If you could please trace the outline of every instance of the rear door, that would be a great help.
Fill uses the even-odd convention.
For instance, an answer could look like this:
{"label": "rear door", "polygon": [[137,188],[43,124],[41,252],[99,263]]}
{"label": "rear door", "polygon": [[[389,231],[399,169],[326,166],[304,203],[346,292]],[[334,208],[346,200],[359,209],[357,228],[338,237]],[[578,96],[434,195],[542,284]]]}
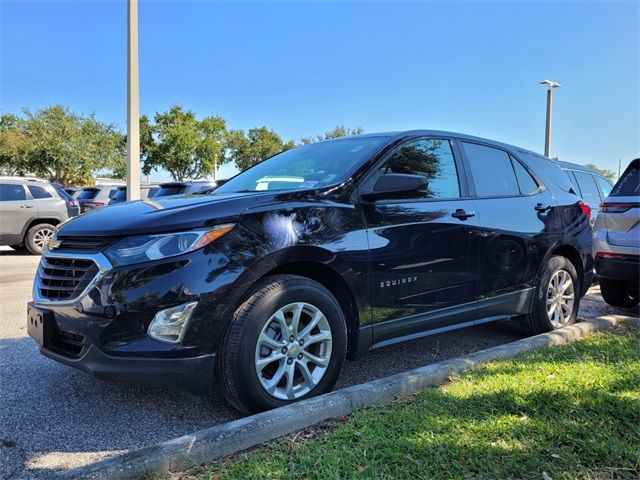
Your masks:
{"label": "rear door", "polygon": [[24,185],[20,183],[0,183],[0,243],[5,245],[21,243],[23,233],[30,221],[37,217],[37,208],[35,203],[30,197]]}
{"label": "rear door", "polygon": [[480,253],[480,275],[478,283],[478,316],[485,317],[521,314],[528,313],[530,300],[536,275],[546,253],[557,237],[561,225],[553,196],[524,164],[511,153],[496,146],[466,140],[460,142],[470,176],[469,187],[476,199],[480,217],[480,228],[472,241]]}
{"label": "rear door", "polygon": [[66,200],[56,195],[53,187],[46,187],[42,185],[29,184],[27,187],[37,208],[39,218],[56,219],[60,221],[64,221],[68,218],[68,214]]}

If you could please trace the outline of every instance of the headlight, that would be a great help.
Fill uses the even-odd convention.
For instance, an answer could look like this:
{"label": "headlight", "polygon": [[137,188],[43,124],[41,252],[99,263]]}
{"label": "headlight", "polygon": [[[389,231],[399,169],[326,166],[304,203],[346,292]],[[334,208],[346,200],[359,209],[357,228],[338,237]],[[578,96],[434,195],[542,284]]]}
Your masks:
{"label": "headlight", "polygon": [[140,263],[179,255],[199,249],[223,236],[234,228],[235,224],[222,224],[213,228],[201,229],[175,233],[138,236],[125,238],[106,250],[104,254],[114,266],[126,265]]}

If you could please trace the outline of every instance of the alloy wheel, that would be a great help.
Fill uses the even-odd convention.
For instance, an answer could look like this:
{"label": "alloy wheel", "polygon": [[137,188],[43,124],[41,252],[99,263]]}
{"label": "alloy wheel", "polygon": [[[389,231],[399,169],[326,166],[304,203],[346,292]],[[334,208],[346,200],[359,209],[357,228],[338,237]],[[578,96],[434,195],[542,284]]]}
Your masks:
{"label": "alloy wheel", "polygon": [[332,348],[332,335],[329,323],[323,312],[313,305],[305,302],[296,302],[278,309],[268,320],[259,335],[255,351],[255,370],[261,385],[268,394],[281,400],[293,400],[304,396],[316,387],[323,377],[330,363]]}
{"label": "alloy wheel", "polygon": [[567,324],[573,312],[575,297],[574,283],[569,273],[564,270],[558,270],[553,275],[548,285],[546,303],[547,313],[549,320],[555,328],[561,328]]}
{"label": "alloy wheel", "polygon": [[49,228],[43,228],[37,231],[36,231],[33,237],[33,243],[38,249],[42,250],[45,245],[48,244],[54,233],[54,230]]}

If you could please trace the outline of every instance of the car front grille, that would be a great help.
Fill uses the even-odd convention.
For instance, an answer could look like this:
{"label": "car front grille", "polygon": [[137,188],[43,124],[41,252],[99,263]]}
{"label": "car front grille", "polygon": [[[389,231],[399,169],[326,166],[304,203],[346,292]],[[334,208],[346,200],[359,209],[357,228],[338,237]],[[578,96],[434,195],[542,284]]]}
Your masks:
{"label": "car front grille", "polygon": [[66,236],[60,236],[58,239],[60,243],[56,248],[55,251],[71,251],[94,252],[99,252],[106,248],[118,239],[111,237],[88,237]]}
{"label": "car front grille", "polygon": [[36,280],[38,292],[43,299],[54,301],[62,301],[72,299],[80,295],[99,272],[97,265],[92,260],[67,258],[51,257],[42,256]]}

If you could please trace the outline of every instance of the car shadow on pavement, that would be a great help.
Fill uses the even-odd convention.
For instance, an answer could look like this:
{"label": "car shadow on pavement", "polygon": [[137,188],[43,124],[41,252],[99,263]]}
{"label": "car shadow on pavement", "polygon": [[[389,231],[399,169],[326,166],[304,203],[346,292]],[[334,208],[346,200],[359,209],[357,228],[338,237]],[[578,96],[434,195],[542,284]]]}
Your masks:
{"label": "car shadow on pavement", "polygon": [[[106,382],[43,357],[31,338],[0,339],[0,472],[0,478],[47,478],[59,472],[134,449],[143,447],[238,418],[240,414],[229,406],[219,392],[199,397],[151,387]],[[475,327],[416,340],[373,351],[356,361],[346,363],[336,388],[353,385],[522,338],[518,330],[508,325],[493,324]]]}
{"label": "car shadow on pavement", "polygon": [[87,374],[59,364],[40,355],[33,340],[24,338],[0,339],[0,458],[0,478],[50,478],[55,472],[86,464],[125,451],[142,447],[237,418],[241,415],[227,405],[219,394],[197,397],[150,387],[112,383],[96,379]]}

